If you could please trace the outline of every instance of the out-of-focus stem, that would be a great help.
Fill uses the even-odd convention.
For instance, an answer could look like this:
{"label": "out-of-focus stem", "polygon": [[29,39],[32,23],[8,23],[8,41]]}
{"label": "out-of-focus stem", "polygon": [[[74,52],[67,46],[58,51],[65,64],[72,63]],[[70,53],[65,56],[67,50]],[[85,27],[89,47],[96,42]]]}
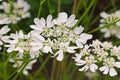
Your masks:
{"label": "out-of-focus stem", "polygon": [[54,80],[54,76],[56,64],[56,60],[55,57],[53,61],[52,68],[51,79],[49,80]]}
{"label": "out-of-focus stem", "polygon": [[40,0],[39,9],[37,17],[39,18],[41,13],[42,6],[45,1],[46,0]]}
{"label": "out-of-focus stem", "polygon": [[36,77],[44,67],[50,58],[51,56],[50,54],[45,60],[38,70],[37,71],[33,77],[33,78],[37,78]]}
{"label": "out-of-focus stem", "polygon": [[60,12],[61,8],[61,0],[58,0],[58,14]]}
{"label": "out-of-focus stem", "polygon": [[73,15],[75,13],[76,3],[77,5],[77,0],[74,0],[74,1],[73,5],[72,10]]}

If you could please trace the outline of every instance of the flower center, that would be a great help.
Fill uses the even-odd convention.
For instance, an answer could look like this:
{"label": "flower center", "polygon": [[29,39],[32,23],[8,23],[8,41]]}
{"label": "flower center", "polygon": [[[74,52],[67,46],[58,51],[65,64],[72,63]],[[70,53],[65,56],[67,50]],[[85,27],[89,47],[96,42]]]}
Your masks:
{"label": "flower center", "polygon": [[109,59],[109,58],[105,61],[104,65],[105,63],[105,67],[106,66],[111,68],[112,67],[114,67],[115,60],[112,58]]}
{"label": "flower center", "polygon": [[23,40],[19,40],[18,44],[17,42],[17,47],[19,47],[23,50],[27,52],[29,51],[31,47],[30,42],[31,41],[25,39]]}

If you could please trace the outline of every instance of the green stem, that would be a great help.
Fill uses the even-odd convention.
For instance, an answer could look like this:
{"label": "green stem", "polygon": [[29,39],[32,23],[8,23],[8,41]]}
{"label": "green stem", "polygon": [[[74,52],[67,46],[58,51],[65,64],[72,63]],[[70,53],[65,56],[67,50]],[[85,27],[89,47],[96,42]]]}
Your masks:
{"label": "green stem", "polygon": [[111,0],[111,4],[112,4],[114,10],[116,10],[116,6],[114,0]]}
{"label": "green stem", "polygon": [[61,0],[58,0],[58,15],[61,9]]}
{"label": "green stem", "polygon": [[77,0],[74,0],[73,6],[72,9],[72,14],[76,13],[75,12],[74,13],[77,2]]}
{"label": "green stem", "polygon": [[37,17],[39,18],[41,13],[42,6],[45,1],[45,0],[40,1],[42,0],[40,0],[39,9]]}
{"label": "green stem", "polygon": [[[91,24],[92,19],[91,16],[92,18],[93,17],[94,11],[97,4],[97,1],[96,1],[91,11],[89,12],[91,13],[86,16],[90,16],[89,24],[90,22]],[[83,32],[87,32],[90,27],[90,25],[89,26],[85,26],[85,31]],[[95,19],[96,21],[96,18]],[[93,21],[94,21],[94,20],[93,19]]]}
{"label": "green stem", "polygon": [[7,71],[6,64],[7,66],[6,62],[8,62],[9,58],[8,56],[7,60],[5,60],[6,56],[5,58],[6,54],[5,56],[6,51],[5,53],[6,49],[7,48],[3,47],[3,56],[2,54],[3,60],[3,64],[4,62],[3,67],[3,74],[4,78],[3,76],[4,79],[2,80],[8,80]]}
{"label": "green stem", "polygon": [[[23,64],[10,75],[9,79],[11,79],[16,73],[17,75],[15,76],[18,76],[18,71],[20,68],[21,70],[19,73],[24,69],[28,62],[28,61],[24,62],[23,63]],[[23,69],[21,69],[21,68],[22,68]]]}
{"label": "green stem", "polygon": [[48,6],[50,14],[52,15],[53,11],[53,9],[52,9],[50,4],[50,0],[48,0]]}
{"label": "green stem", "polygon": [[[25,61],[21,67],[20,69],[19,67],[20,71],[20,72],[16,74],[13,78],[13,80],[18,80],[16,79],[19,75],[24,69],[28,64],[30,60],[26,60],[28,61]],[[22,69],[21,70],[21,68],[22,68]]]}
{"label": "green stem", "polygon": [[90,34],[95,32],[103,28],[108,27],[111,25],[112,25],[118,22],[119,20],[120,22],[120,19],[116,20],[116,21],[105,25],[101,27],[99,27],[95,29],[91,30],[93,31],[87,32]]}
{"label": "green stem", "polygon": [[33,77],[35,80],[36,77],[45,66],[49,59],[50,59],[51,55],[49,55],[45,60],[39,69],[38,69]]}
{"label": "green stem", "polygon": [[56,64],[56,60],[55,57],[53,61],[52,68],[51,79],[49,80],[54,80],[54,76]]}
{"label": "green stem", "polygon": [[92,0],[92,1],[89,6],[83,14],[79,19],[77,23],[74,25],[72,29],[74,29],[81,21],[87,14],[90,10],[97,0]]}
{"label": "green stem", "polygon": [[32,76],[29,74],[28,75],[29,80],[34,80]]}

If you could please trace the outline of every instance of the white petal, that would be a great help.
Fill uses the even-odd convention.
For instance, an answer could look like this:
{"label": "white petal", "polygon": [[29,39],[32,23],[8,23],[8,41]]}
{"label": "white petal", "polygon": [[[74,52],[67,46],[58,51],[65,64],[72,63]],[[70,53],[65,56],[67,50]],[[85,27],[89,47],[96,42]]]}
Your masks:
{"label": "white petal", "polygon": [[115,69],[114,68],[110,68],[110,70],[109,75],[112,76],[118,75],[117,74],[117,73]]}
{"label": "white petal", "polygon": [[51,47],[47,46],[44,46],[43,48],[43,52],[47,53],[52,52]]}
{"label": "white petal", "polygon": [[68,47],[67,50],[67,52],[71,53],[75,53],[75,50],[70,47]]}
{"label": "white petal", "polygon": [[39,27],[35,25],[30,25],[30,29],[31,28],[35,30],[39,30],[42,31],[42,28]]}
{"label": "white petal", "polygon": [[6,19],[0,20],[0,24],[8,24],[12,21],[8,18],[4,18]]}
{"label": "white petal", "polygon": [[44,37],[40,35],[36,34],[34,34],[33,36],[32,34],[32,39],[35,41],[40,43],[41,42],[45,41]]}
{"label": "white petal", "polygon": [[75,55],[76,56],[72,58],[76,60],[74,61],[77,61],[81,59],[82,55],[83,54],[78,53],[80,54],[76,53]]}
{"label": "white petal", "polygon": [[68,24],[74,21],[75,17],[75,15],[71,15],[66,22],[66,24]]}
{"label": "white petal", "polygon": [[7,27],[9,26],[5,26],[1,28],[0,33],[1,34],[5,34],[10,31],[10,28]]}
{"label": "white petal", "polygon": [[78,35],[79,34],[82,32],[83,32],[84,28],[82,26],[78,26],[80,27],[77,27],[74,29],[74,33]]}
{"label": "white petal", "polygon": [[86,65],[80,69],[78,70],[81,71],[87,71],[89,67]]}
{"label": "white petal", "polygon": [[109,16],[110,15],[105,12],[101,12],[103,13],[100,13],[100,16],[103,18],[108,18]]}
{"label": "white petal", "polygon": [[[30,57],[33,58],[35,58],[37,54],[36,55],[34,51],[31,51],[30,53]],[[39,54],[38,53],[38,55],[39,55]]]}
{"label": "white petal", "polygon": [[109,69],[105,66],[102,67],[98,69],[101,71],[104,71],[103,74],[108,74]]}
{"label": "white petal", "polygon": [[2,38],[1,36],[1,40],[5,42],[9,42],[10,38],[10,36],[3,36]]}
{"label": "white petal", "polygon": [[14,39],[18,39],[18,35],[16,35],[17,33],[16,31],[16,34],[10,34],[10,37]]}
{"label": "white petal", "polygon": [[79,48],[83,48],[83,45],[80,41],[76,40],[76,44]]}
{"label": "white petal", "polygon": [[120,68],[120,62],[116,62],[115,65],[117,68]]}
{"label": "white petal", "polygon": [[86,41],[92,38],[92,35],[86,34],[87,33],[82,33],[80,36],[80,40],[84,45],[86,42]]}
{"label": "white petal", "polygon": [[50,15],[49,14],[46,21],[47,23],[47,27],[52,27],[53,25],[51,21],[52,21],[52,16]]}
{"label": "white petal", "polygon": [[0,45],[3,45],[3,43],[0,39]]}
{"label": "white petal", "polygon": [[24,35],[22,30],[20,30],[19,33],[19,37],[22,38],[23,38],[23,34]]}
{"label": "white petal", "polygon": [[36,19],[35,17],[34,22],[37,26],[37,27],[41,28],[45,27],[41,24],[41,22],[37,17]]}
{"label": "white petal", "polygon": [[63,12],[61,12],[60,14],[59,12],[58,19],[60,22],[66,22],[68,15],[67,17],[67,13]]}
{"label": "white petal", "polygon": [[66,23],[67,27],[72,27],[76,24],[78,20],[74,20],[74,21],[68,24],[67,25]]}
{"label": "white petal", "polygon": [[58,54],[57,59],[58,61],[62,61],[64,56],[63,53],[63,52],[64,51],[60,50],[56,53]]}
{"label": "white petal", "polygon": [[41,49],[42,48],[42,44],[40,47],[40,45],[38,46],[31,47],[32,52],[33,51],[37,51]]}
{"label": "white petal", "polygon": [[14,47],[9,47],[7,50],[8,53],[12,52],[14,49]]}
{"label": "white petal", "polygon": [[43,27],[47,26],[45,24],[45,19],[43,18],[41,18],[40,21]]}
{"label": "white petal", "polygon": [[90,66],[90,70],[93,72],[95,72],[96,69],[98,69],[98,66],[94,64],[91,64]]}
{"label": "white petal", "polygon": [[23,49],[19,47],[17,47],[13,50],[16,51],[20,51],[18,52],[23,53]]}
{"label": "white petal", "polygon": [[27,70],[23,70],[23,74],[26,75],[28,75],[28,71]]}
{"label": "white petal", "polygon": [[86,64],[86,61],[82,60],[77,60],[76,63],[77,61],[76,65],[80,66]]}

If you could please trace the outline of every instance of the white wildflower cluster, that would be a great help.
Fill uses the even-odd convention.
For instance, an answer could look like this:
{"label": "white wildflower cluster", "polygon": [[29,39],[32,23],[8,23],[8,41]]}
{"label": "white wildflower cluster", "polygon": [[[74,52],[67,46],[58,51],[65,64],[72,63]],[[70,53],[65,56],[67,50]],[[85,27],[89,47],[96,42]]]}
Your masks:
{"label": "white wildflower cluster", "polygon": [[[114,35],[115,36],[120,39],[120,21],[119,21],[114,24],[107,27],[101,29],[101,33],[102,31],[104,33],[104,37],[107,38],[108,38]],[[112,22],[117,19],[117,20],[120,19],[120,10],[117,10],[119,11],[115,11],[114,13],[109,14],[105,12],[102,12],[100,15],[103,19],[100,20],[101,24],[100,23],[101,26],[104,25],[104,19],[106,19],[108,23]]]}
{"label": "white wildflower cluster", "polygon": [[[30,70],[32,69],[32,65],[37,61],[36,58],[38,58],[40,54],[40,51],[35,49],[36,47],[35,43],[34,45],[34,40],[38,40],[36,39],[40,37],[42,39],[41,37],[43,36],[34,36],[30,34],[32,33],[28,33],[27,35],[22,32],[24,31],[20,30],[18,33],[17,30],[15,34],[13,33],[10,34],[10,36],[4,36],[3,38],[5,43],[6,43],[5,47],[9,48],[7,50],[8,53],[14,54],[14,52],[17,52],[17,55],[16,53],[13,57],[12,55],[13,59],[12,57],[9,61],[15,64],[12,66],[16,68],[19,67],[17,68],[22,67],[17,71],[20,72],[22,70],[23,71],[23,74],[28,75],[28,71],[26,70]],[[25,66],[23,70],[22,69],[23,67],[24,66],[23,63],[24,63],[26,59],[30,60],[29,59],[33,61],[31,61]],[[7,28],[6,26],[5,28]],[[3,30],[2,28],[1,30]],[[4,32],[5,34],[5,31]]]}
{"label": "white wildflower cluster", "polygon": [[69,18],[68,15],[64,12],[60,12],[62,13],[59,13],[57,18],[56,19],[52,19],[52,16],[50,15],[49,14],[46,20],[43,18],[40,19],[36,18],[34,20],[35,25],[33,25],[29,26],[33,29],[34,29],[31,33],[35,35],[40,35],[44,37],[44,39],[42,39],[42,49],[41,46],[41,39],[39,38],[33,43],[37,45],[35,46],[39,46],[35,48],[37,49],[44,53],[52,53],[54,58],[56,56],[58,61],[62,61],[64,57],[64,54],[67,53],[74,53],[76,52],[75,49],[82,48],[83,46],[83,44],[85,44],[87,40],[92,38],[92,35],[89,35],[85,33],[82,33],[84,29],[82,26],[76,27],[73,31],[72,28],[76,23],[78,20],[75,19],[75,15],[71,15]]}
{"label": "white wildflower cluster", "polygon": [[[26,35],[24,34],[22,30],[21,29],[18,33],[16,30],[16,34],[12,33],[11,32],[10,36],[5,36],[6,40],[7,39],[6,43],[8,43],[4,46],[7,47],[8,47],[7,52],[10,53],[14,51],[17,51],[18,53],[16,56],[16,57],[21,58],[25,57],[26,56],[30,56],[30,58],[37,58],[38,57],[40,52],[38,51],[40,50],[34,49],[38,46],[33,42],[37,40],[37,38],[40,38],[39,41],[40,39],[39,43],[41,43],[42,39],[45,39],[43,37],[39,35],[40,36],[35,36],[30,33],[29,33]],[[41,45],[43,44],[39,44],[37,45]],[[41,48],[41,46],[38,47]]]}
{"label": "white wildflower cluster", "polygon": [[[64,57],[64,54],[69,53],[75,53],[77,48],[78,49],[83,48],[84,45],[87,41],[88,40],[92,38],[92,35],[86,34],[87,33],[82,33],[84,29],[82,26],[77,27],[74,29],[71,28],[76,24],[76,22],[79,20],[75,19],[75,15],[71,15],[69,18],[68,15],[64,12],[60,12],[62,13],[59,13],[57,18],[56,19],[52,19],[52,16],[50,15],[49,14],[46,20],[44,18],[38,19],[40,18],[35,18],[34,21],[35,24],[34,25],[30,25],[31,28],[35,30],[30,31],[28,34],[24,34],[24,33],[22,30],[18,31],[15,32],[17,33],[12,33],[9,35],[4,36],[4,40],[5,44],[4,46],[7,48],[7,52],[11,54],[13,54],[11,60],[10,58],[10,62],[15,63],[14,66],[15,67],[20,67],[26,59],[34,60],[32,61],[34,62],[29,62],[27,66],[23,69],[23,73],[26,75],[29,73],[26,71],[32,68],[32,64],[33,64],[38,60],[36,60],[40,55],[41,54],[48,53],[53,55],[50,57],[56,57],[58,61],[62,61]],[[9,28],[7,27],[5,27],[0,30],[1,35],[1,39],[3,34],[8,32],[9,30]]]}
{"label": "white wildflower cluster", "polygon": [[79,72],[80,71],[85,71],[89,70],[93,72],[97,72],[95,71],[99,69],[102,73],[103,71],[103,74],[110,74],[108,75],[113,76],[117,75],[117,73],[115,69],[116,68],[120,68],[120,47],[114,46],[113,46],[111,42],[103,42],[103,43],[98,40],[95,40],[91,43],[93,44],[87,45],[85,45],[83,49],[79,50],[81,51],[74,56],[76,57],[72,57],[75,59],[76,65],[80,66]]}
{"label": "white wildflower cluster", "polygon": [[30,6],[26,1],[22,0],[17,0],[17,2],[2,2],[1,6],[0,4],[0,9],[2,12],[0,14],[0,19],[9,18],[11,21],[8,23],[13,23],[14,24],[21,20],[22,19],[24,19],[30,17],[30,11],[29,13]]}

